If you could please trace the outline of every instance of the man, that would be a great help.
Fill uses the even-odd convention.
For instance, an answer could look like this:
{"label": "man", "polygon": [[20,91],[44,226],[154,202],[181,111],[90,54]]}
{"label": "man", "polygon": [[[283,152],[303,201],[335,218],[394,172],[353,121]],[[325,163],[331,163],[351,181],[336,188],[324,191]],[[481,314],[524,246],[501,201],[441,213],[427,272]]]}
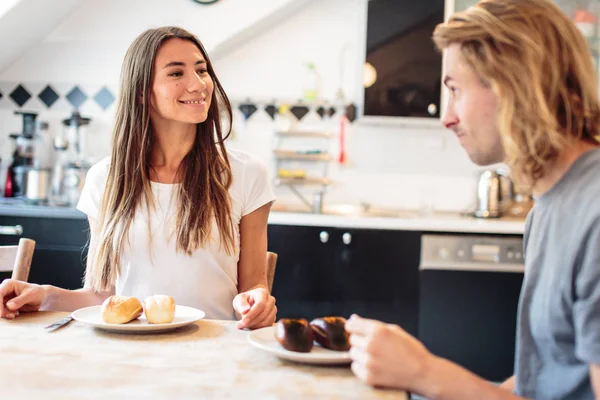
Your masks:
{"label": "man", "polygon": [[499,388],[452,363],[434,356],[418,341],[399,327],[354,316],[346,323],[351,336],[354,373],[368,384],[406,389],[432,399],[508,399],[522,397],[540,399],[600,399],[600,158],[599,133],[600,111],[595,74],[587,44],[572,22],[549,0],[484,0],[466,11],[456,14],[436,28],[433,37],[437,47],[444,52],[444,82],[451,94],[443,124],[455,133],[472,161],[481,166],[505,161],[519,181],[531,188],[537,202],[528,217],[524,239],[526,272],[519,305],[515,374]]}

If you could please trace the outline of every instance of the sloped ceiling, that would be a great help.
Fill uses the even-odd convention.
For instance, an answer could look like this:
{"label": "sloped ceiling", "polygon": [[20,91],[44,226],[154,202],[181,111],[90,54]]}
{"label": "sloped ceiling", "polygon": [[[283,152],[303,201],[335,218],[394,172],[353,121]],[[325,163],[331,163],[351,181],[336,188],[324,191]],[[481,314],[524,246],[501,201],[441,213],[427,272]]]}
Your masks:
{"label": "sloped ceiling", "polygon": [[232,32],[227,38],[216,44],[214,48],[210,49],[211,59],[216,60],[223,57],[240,46],[254,39],[263,32],[284,21],[288,18],[296,13],[302,8],[308,6],[313,0],[287,0],[280,3],[279,7],[272,9],[270,13],[255,21],[242,29]]}
{"label": "sloped ceiling", "polygon": [[[112,35],[126,35],[127,31],[144,22],[136,21],[122,22],[123,15],[132,15],[138,12],[141,4],[148,7],[164,7],[163,0],[144,1],[143,3],[129,0],[120,7],[115,6],[113,1],[93,3],[88,0],[0,0],[0,61],[0,75],[11,67],[12,76],[15,68],[20,68],[25,61],[18,62],[28,51],[32,51],[39,42],[48,41],[93,42],[95,37],[94,21],[109,19],[127,24],[122,29],[112,30]],[[180,2],[178,7],[169,7],[180,12],[188,7],[198,10],[202,7],[206,7],[202,13],[214,21],[222,21],[220,28],[212,31],[212,37],[203,32],[203,40],[213,60],[220,58],[277,24],[281,23],[314,0],[259,0],[254,5],[261,8],[250,14],[243,23],[225,22],[231,19],[231,10],[247,8],[249,0],[225,0],[212,6],[200,6],[188,0],[189,4]],[[92,31],[78,33],[81,25],[74,24],[72,20],[80,21],[88,17]],[[103,11],[96,7],[104,7]],[[141,30],[137,27],[136,34]]]}
{"label": "sloped ceiling", "polygon": [[64,18],[84,0],[1,0],[0,13],[0,55],[0,72],[4,70],[24,54],[36,43],[41,40],[53,30],[60,22]]}

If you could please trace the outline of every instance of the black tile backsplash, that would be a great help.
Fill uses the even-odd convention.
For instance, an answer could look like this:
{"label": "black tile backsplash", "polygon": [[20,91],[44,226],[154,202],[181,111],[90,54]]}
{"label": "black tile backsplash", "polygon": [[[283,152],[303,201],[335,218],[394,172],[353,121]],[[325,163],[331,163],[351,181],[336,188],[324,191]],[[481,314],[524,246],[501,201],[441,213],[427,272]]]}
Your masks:
{"label": "black tile backsplash", "polygon": [[49,85],[48,85],[39,93],[38,98],[49,108],[58,100],[59,96],[53,88]]}
{"label": "black tile backsplash", "polygon": [[20,107],[22,107],[31,97],[31,95],[20,83],[9,95],[14,102]]}
{"label": "black tile backsplash", "polygon": [[94,99],[99,106],[103,109],[105,110],[115,101],[115,97],[108,88],[104,87],[94,96]]}
{"label": "black tile backsplash", "polygon": [[[108,110],[116,102],[116,93],[106,86],[101,87],[96,93],[90,96],[84,92],[81,84],[46,84],[39,93],[30,93],[24,86],[38,87],[42,86],[38,84],[17,83],[11,84],[3,82],[4,93],[0,92],[0,101],[8,92],[10,97],[18,108],[46,107],[52,110],[59,99],[64,98],[74,109],[78,109],[87,101],[93,101],[104,111]],[[259,111],[264,112],[274,119],[281,105],[287,105],[291,113],[300,121],[312,110],[322,119],[333,116],[338,110],[337,108],[329,105],[309,105],[301,103],[279,103],[276,99],[266,105],[248,98],[242,102],[232,101],[232,106],[237,108],[245,115],[246,119],[252,119]],[[345,111],[350,122],[355,120],[357,113],[357,108],[355,104],[346,104],[339,111]],[[37,96],[40,101],[36,106],[28,103],[32,96]],[[63,88],[63,92],[56,88]]]}
{"label": "black tile backsplash", "polygon": [[87,99],[87,95],[77,86],[75,86],[66,96],[67,99],[72,106],[76,109],[78,109]]}

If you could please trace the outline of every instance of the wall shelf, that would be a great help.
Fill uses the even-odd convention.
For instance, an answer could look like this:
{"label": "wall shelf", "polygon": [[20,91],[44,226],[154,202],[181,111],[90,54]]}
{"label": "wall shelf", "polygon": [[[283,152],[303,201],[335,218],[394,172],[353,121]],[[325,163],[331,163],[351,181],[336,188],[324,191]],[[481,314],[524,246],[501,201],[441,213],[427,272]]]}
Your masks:
{"label": "wall shelf", "polygon": [[295,178],[281,178],[277,177],[279,178],[275,178],[274,182],[277,186],[290,184],[297,185],[328,185],[332,182],[327,178],[317,177]]}
{"label": "wall shelf", "polygon": [[303,137],[310,138],[308,137],[319,138],[331,138],[334,136],[332,133],[328,132],[302,131],[276,131],[276,135],[280,137]]}
{"label": "wall shelf", "polygon": [[289,150],[275,149],[274,152],[275,157],[279,160],[286,160],[309,161],[317,161],[328,162],[332,160],[332,157],[328,153],[314,154],[304,154]]}

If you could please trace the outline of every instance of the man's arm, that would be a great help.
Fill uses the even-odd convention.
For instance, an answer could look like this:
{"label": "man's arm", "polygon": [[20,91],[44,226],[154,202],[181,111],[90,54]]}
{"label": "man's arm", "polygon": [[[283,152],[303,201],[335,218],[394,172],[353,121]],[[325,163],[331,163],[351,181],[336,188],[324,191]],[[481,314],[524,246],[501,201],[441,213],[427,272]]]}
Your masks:
{"label": "man's arm", "polygon": [[596,364],[592,364],[591,366],[590,364],[590,378],[595,396],[596,399],[600,399],[600,365]]}
{"label": "man's arm", "polygon": [[350,354],[353,361],[351,368],[355,374],[369,385],[394,388],[410,391],[434,400],[478,400],[482,399],[497,400],[521,399],[510,392],[481,378],[461,367],[447,360],[435,356],[429,352],[421,342],[396,325],[386,324],[379,321],[352,316],[346,323],[346,329],[350,334],[351,347]]}
{"label": "man's arm", "polygon": [[513,392],[515,387],[515,376],[513,375],[502,383],[499,387],[506,390]]}
{"label": "man's arm", "polygon": [[[447,360],[439,358],[435,358],[426,377],[421,384],[423,388],[423,395],[434,400],[475,400],[479,399],[496,400],[505,400],[524,399],[513,394],[511,390],[507,390],[503,387],[497,386],[481,378],[467,370]],[[514,377],[504,383],[514,383]]]}

